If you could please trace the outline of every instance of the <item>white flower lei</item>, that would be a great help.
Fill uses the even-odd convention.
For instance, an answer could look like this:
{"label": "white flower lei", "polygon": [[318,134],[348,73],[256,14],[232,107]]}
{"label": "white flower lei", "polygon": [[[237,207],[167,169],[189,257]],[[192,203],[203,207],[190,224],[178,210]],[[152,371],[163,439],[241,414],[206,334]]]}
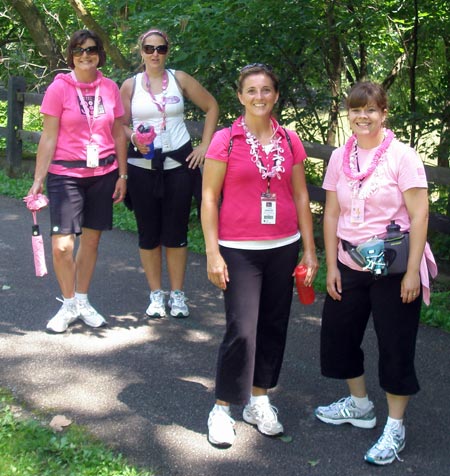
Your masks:
{"label": "white flower lei", "polygon": [[[273,154],[273,164],[270,170],[262,163],[259,153],[259,151],[262,147],[260,141],[250,132],[245,123],[243,118],[240,124],[244,130],[246,139],[246,143],[250,145],[251,160],[257,167],[263,180],[270,178],[277,177],[280,181],[281,177],[281,174],[285,172],[284,166],[282,165],[285,159],[282,155],[285,151],[281,146],[281,136],[271,139]],[[277,133],[275,129],[274,134]]]}

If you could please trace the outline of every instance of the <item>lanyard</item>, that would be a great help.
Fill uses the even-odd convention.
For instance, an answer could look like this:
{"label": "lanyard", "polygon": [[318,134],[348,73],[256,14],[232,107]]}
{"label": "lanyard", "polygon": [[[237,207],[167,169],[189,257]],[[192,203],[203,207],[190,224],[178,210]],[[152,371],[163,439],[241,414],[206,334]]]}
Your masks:
{"label": "lanyard", "polygon": [[168,75],[166,69],[163,74],[162,81],[162,99],[160,102],[151,91],[151,86],[149,76],[145,70],[145,77],[147,89],[152,101],[155,105],[157,107],[158,111],[162,113],[162,117],[161,130],[165,130],[166,126],[166,95],[168,84]]}
{"label": "lanyard", "polygon": [[86,118],[88,123],[90,134],[89,142],[91,142],[93,133],[93,127],[95,120],[98,116],[99,104],[99,94],[100,88],[97,84],[95,91],[95,96],[92,116],[91,116],[89,107],[85,99],[82,94],[81,90],[78,85],[76,88],[77,92],[80,103],[85,113]]}

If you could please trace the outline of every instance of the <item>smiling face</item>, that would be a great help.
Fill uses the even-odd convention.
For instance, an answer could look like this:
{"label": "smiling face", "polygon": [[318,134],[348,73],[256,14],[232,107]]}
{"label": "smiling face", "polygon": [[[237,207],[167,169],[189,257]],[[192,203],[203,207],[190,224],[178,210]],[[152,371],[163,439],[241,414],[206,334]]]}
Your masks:
{"label": "smiling face", "polygon": [[99,58],[98,49],[96,43],[92,38],[89,38],[72,50],[74,69],[76,73],[85,75],[89,75],[96,74],[97,68],[99,64]]}
{"label": "smiling face", "polygon": [[374,102],[370,102],[364,106],[354,107],[349,109],[348,114],[349,123],[352,130],[358,137],[361,136],[369,138],[373,138],[378,137],[385,121],[387,112],[383,110]]}
{"label": "smiling face", "polygon": [[251,115],[258,116],[270,115],[276,102],[277,102],[279,95],[275,88],[272,78],[263,72],[260,72],[246,76],[242,84],[242,90],[238,92],[238,99],[245,108],[245,116]]}

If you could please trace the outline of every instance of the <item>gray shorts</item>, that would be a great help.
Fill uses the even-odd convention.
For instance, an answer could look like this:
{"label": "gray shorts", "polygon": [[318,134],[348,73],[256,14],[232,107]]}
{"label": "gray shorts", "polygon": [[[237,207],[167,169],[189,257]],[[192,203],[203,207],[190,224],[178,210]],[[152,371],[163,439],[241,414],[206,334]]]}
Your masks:
{"label": "gray shorts", "polygon": [[47,190],[50,209],[51,235],[81,234],[83,227],[101,231],[112,229],[113,217],[113,195],[119,172],[116,170],[105,175],[83,178],[58,175],[49,173],[47,179]]}

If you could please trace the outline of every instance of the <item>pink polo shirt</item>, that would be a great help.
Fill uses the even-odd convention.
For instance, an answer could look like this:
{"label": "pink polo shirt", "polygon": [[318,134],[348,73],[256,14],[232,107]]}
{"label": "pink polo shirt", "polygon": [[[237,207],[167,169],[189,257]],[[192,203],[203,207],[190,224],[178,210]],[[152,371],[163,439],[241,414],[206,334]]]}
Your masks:
{"label": "pink polo shirt", "polygon": [[[386,233],[386,226],[394,219],[400,226],[402,231],[408,231],[410,227],[410,221],[403,195],[406,190],[413,188],[424,188],[428,187],[423,163],[415,150],[395,139],[394,139],[374,172],[364,180],[358,192],[360,197],[364,199],[364,223],[352,223],[350,219],[351,215],[352,189],[351,180],[344,174],[343,167],[344,146],[334,150],[331,156],[323,184],[324,190],[336,191],[341,213],[338,221],[337,232],[338,238],[343,239],[357,245],[368,240],[374,236],[380,236]],[[361,170],[366,170],[374,154],[376,149],[365,150],[358,148],[358,159]],[[339,245],[338,259],[347,266],[357,270],[362,270]]]}

